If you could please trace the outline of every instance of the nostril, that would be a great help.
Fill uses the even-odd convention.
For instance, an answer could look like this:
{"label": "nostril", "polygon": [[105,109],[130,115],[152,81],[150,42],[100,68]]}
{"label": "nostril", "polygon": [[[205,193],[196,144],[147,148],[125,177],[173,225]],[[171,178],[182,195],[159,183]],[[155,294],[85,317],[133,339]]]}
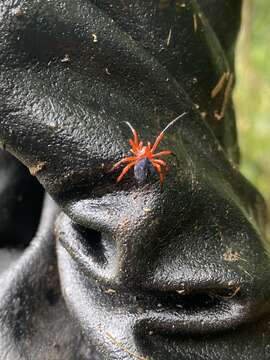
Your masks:
{"label": "nostril", "polygon": [[175,307],[183,309],[190,312],[206,311],[219,306],[222,306],[222,304],[232,298],[240,296],[240,290],[233,290],[228,288],[220,289],[212,289],[198,291],[192,290],[188,292],[182,293],[177,292],[167,293],[165,297],[161,301],[163,306]]}
{"label": "nostril", "polygon": [[159,306],[163,308],[172,309],[178,309],[185,310],[191,312],[204,311],[216,306],[219,304],[219,299],[207,293],[191,293],[187,295],[183,295],[175,293],[167,293],[165,297],[160,298],[160,302]]}
{"label": "nostril", "polygon": [[87,276],[89,280],[101,281],[104,282],[111,281],[114,276],[117,263],[117,251],[113,235],[108,232],[93,228],[92,226],[85,226],[85,221],[82,225],[82,220],[77,218],[76,222],[62,212],[57,221],[55,231],[57,242],[57,249],[59,256],[71,257],[74,265],[79,267]]}
{"label": "nostril", "polygon": [[99,265],[106,264],[107,260],[105,255],[106,251],[105,247],[102,241],[102,233],[93,229],[84,227],[80,225],[76,224],[77,225],[73,225],[73,226],[76,231],[78,235],[78,240],[80,241],[81,245],[82,248],[85,255],[91,257],[91,260],[97,262]]}
{"label": "nostril", "polygon": [[201,290],[177,291],[157,291],[151,292],[150,298],[155,299],[155,303],[154,305],[158,311],[170,310],[177,311],[186,311],[190,313],[202,312],[216,308],[221,307],[229,301],[233,299],[236,300],[240,298],[241,294],[240,287],[230,287],[226,288],[213,288]]}

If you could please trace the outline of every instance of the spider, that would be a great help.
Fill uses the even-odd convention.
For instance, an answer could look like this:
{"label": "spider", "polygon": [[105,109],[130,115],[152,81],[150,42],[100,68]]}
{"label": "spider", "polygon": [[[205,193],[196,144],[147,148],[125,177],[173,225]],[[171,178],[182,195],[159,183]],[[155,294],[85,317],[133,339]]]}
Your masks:
{"label": "spider", "polygon": [[129,140],[131,147],[130,151],[134,156],[125,157],[119,161],[112,167],[111,171],[113,171],[123,164],[127,164],[122,171],[118,177],[116,182],[120,182],[130,169],[134,166],[134,176],[138,183],[143,183],[146,179],[150,170],[151,173],[157,172],[159,174],[161,189],[163,185],[165,174],[166,169],[167,171],[167,165],[165,161],[158,158],[161,156],[173,155],[173,152],[169,150],[165,150],[155,153],[157,148],[164,136],[165,131],[175,123],[179,119],[187,113],[184,112],[169,123],[161,132],[157,137],[152,147],[150,141],[146,147],[142,141],[140,141],[136,130],[132,126],[129,122],[125,122],[130,128],[133,134],[134,138]]}

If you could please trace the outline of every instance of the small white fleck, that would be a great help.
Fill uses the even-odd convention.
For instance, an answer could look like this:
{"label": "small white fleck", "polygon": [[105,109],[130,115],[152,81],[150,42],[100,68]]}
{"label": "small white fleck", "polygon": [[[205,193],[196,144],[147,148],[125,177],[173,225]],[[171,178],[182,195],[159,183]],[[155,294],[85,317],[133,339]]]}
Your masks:
{"label": "small white fleck", "polygon": [[166,43],[167,47],[170,45],[171,37],[172,33],[172,29],[170,29],[169,32]]}
{"label": "small white fleck", "polygon": [[182,290],[176,290],[177,293],[181,295],[185,293],[185,289],[180,289]]}
{"label": "small white fleck", "polygon": [[98,41],[97,36],[94,32],[92,35],[93,41],[95,43],[99,42]]}
{"label": "small white fleck", "polygon": [[62,64],[63,63],[70,62],[70,58],[68,54],[65,54],[64,58],[61,59]]}
{"label": "small white fleck", "polygon": [[106,290],[105,289],[104,293],[109,294],[111,295],[116,293],[117,292],[113,289],[110,288]]}
{"label": "small white fleck", "polygon": [[24,15],[24,12],[23,11],[20,7],[16,7],[18,8],[15,8],[11,10],[11,14],[17,17],[20,17]]}

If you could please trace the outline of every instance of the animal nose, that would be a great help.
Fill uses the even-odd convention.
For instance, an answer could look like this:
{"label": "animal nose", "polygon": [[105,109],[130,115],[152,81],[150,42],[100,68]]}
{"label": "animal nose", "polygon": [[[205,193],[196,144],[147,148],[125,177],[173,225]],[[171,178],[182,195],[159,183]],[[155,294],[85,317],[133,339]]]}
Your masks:
{"label": "animal nose", "polygon": [[66,207],[66,211],[75,222],[71,224],[66,217],[62,241],[70,251],[87,269],[89,274],[111,287],[136,288],[146,291],[162,291],[187,294],[225,294],[229,296],[240,286],[241,291],[264,287],[257,280],[256,266],[260,269],[265,263],[265,269],[269,268],[269,263],[257,230],[248,217],[240,202],[216,188],[205,186],[201,183],[196,192],[186,186],[171,188],[161,193],[158,187],[154,192],[151,186],[143,188],[141,192],[136,190],[116,196],[108,195],[96,200],[89,199],[81,200]]}
{"label": "animal nose", "polygon": [[162,193],[145,188],[141,191],[123,193],[114,198],[112,194],[95,201],[87,199],[66,207],[73,221],[64,214],[59,220],[57,233],[59,239],[68,252],[83,271],[92,286],[98,285],[106,294],[110,291],[124,296],[129,308],[133,306],[143,308],[143,319],[136,321],[144,323],[146,327],[158,332],[177,332],[198,334],[235,327],[244,322],[249,322],[269,311],[269,304],[264,300],[270,297],[270,283],[264,281],[270,275],[269,260],[263,247],[259,231],[248,216],[240,202],[221,191],[216,191],[210,186],[206,187],[202,184],[200,189],[190,197],[187,187],[166,190]]}

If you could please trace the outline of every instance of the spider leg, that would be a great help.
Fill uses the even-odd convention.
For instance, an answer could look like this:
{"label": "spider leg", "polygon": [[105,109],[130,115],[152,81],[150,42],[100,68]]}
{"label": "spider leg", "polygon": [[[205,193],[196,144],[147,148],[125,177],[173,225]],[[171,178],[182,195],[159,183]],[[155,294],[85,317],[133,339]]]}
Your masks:
{"label": "spider leg", "polygon": [[139,142],[138,136],[137,132],[129,122],[126,122],[126,123],[130,128],[133,134],[134,138],[134,143],[136,147],[138,146]]}
{"label": "spider leg", "polygon": [[135,146],[135,145],[132,139],[130,139],[129,142],[133,150],[134,150]]}
{"label": "spider leg", "polygon": [[135,165],[136,161],[133,161],[124,168],[119,176],[118,175],[117,182],[120,182],[122,179],[131,168],[131,167]]}
{"label": "spider leg", "polygon": [[131,152],[134,153],[137,151],[137,144],[136,146],[134,142],[131,138],[129,141],[129,142],[131,146],[132,147]]}
{"label": "spider leg", "polygon": [[168,155],[175,155],[172,151],[168,150],[165,150],[158,153],[154,154],[153,153],[153,157],[156,157]]}
{"label": "spider leg", "polygon": [[162,191],[164,179],[164,175],[160,165],[155,163],[156,162],[151,161],[151,162],[159,175],[161,188]]}
{"label": "spider leg", "polygon": [[164,172],[169,170],[169,168],[167,164],[164,160],[158,159],[152,159],[152,163],[153,162],[160,165],[164,167],[162,170],[163,172],[164,170]]}
{"label": "spider leg", "polygon": [[154,159],[153,158],[152,163],[156,163],[162,166],[167,167],[167,163],[163,160],[159,159]]}
{"label": "spider leg", "polygon": [[167,130],[169,128],[178,120],[185,115],[186,115],[186,112],[182,113],[182,114],[178,116],[167,125],[161,132],[156,139],[154,144],[151,150],[153,152],[154,152],[161,141],[164,135],[164,134]]}
{"label": "spider leg", "polygon": [[133,161],[137,158],[135,157],[126,157],[122,159],[115,164],[113,166],[111,170],[109,171],[112,171],[119,167],[122,164]]}
{"label": "spider leg", "polygon": [[161,141],[164,136],[164,132],[162,131],[157,137],[151,150],[152,153],[155,151]]}

